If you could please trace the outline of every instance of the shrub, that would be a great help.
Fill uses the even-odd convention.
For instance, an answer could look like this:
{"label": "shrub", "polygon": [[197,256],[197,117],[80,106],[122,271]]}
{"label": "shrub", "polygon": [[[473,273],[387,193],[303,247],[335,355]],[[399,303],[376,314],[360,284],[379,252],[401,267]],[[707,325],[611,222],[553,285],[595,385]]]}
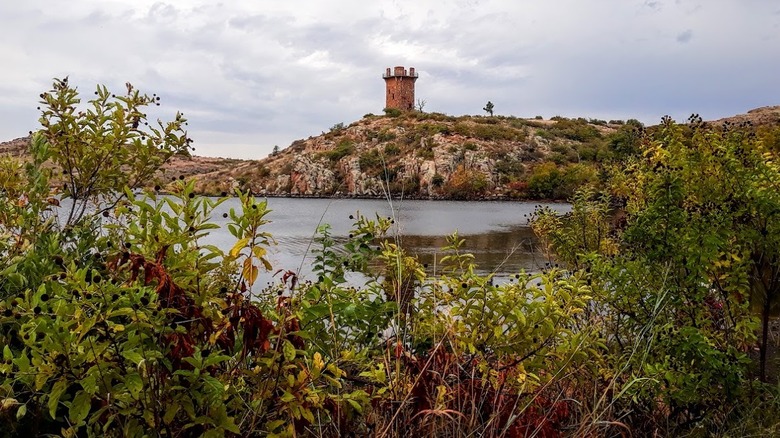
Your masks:
{"label": "shrub", "polygon": [[401,151],[399,146],[395,144],[389,144],[385,145],[384,150],[385,155],[390,156],[397,156]]}
{"label": "shrub", "polygon": [[601,138],[600,132],[593,126],[589,125],[585,119],[578,119],[574,120],[557,117],[552,119],[557,121],[557,123],[549,128],[550,131],[553,135],[576,141],[585,142],[594,139]]}
{"label": "shrub", "polygon": [[359,158],[359,163],[361,171],[370,174],[374,175],[378,174],[381,170],[383,166],[383,160],[378,150],[372,149],[361,154]]}
{"label": "shrub", "polygon": [[400,116],[404,113],[400,110],[395,108],[385,108],[383,111],[387,117],[395,118]]}
{"label": "shrub", "polygon": [[347,139],[341,139],[335,148],[329,151],[322,152],[321,155],[326,158],[332,162],[336,162],[349,155],[353,154],[355,149],[354,144],[351,140]]}
{"label": "shrub", "polygon": [[449,197],[456,199],[473,199],[483,195],[487,190],[489,186],[486,176],[480,172],[474,170],[468,169],[463,165],[459,165],[457,169],[452,173],[443,188],[444,193]]}

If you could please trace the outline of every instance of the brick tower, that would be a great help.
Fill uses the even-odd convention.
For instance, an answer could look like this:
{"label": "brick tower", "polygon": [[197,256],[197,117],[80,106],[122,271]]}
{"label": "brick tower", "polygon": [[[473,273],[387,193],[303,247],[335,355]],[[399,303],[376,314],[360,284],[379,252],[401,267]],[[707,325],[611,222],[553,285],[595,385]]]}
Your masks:
{"label": "brick tower", "polygon": [[415,82],[418,76],[414,68],[410,68],[408,72],[403,66],[395,66],[391,73],[391,68],[387,68],[383,75],[386,85],[386,108],[393,108],[403,110],[410,110],[414,109],[414,102]]}

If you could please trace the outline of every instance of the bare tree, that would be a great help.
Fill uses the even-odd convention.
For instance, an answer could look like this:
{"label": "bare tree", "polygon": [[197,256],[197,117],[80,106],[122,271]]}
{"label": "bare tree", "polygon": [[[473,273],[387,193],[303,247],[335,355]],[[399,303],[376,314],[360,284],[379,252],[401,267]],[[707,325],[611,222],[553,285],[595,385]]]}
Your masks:
{"label": "bare tree", "polygon": [[427,102],[425,99],[417,99],[416,107],[419,112],[423,112],[425,106]]}

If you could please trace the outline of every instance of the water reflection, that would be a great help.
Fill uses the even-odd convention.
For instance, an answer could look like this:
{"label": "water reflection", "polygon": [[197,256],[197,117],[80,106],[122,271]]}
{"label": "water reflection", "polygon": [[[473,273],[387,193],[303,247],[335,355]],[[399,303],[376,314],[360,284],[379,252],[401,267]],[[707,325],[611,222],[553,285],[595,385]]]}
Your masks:
{"label": "water reflection", "polygon": [[[304,277],[310,275],[314,256],[312,252],[318,224],[330,224],[332,236],[339,242],[345,242],[353,222],[349,217],[357,212],[369,216],[377,215],[394,218],[395,222],[392,232],[407,251],[420,257],[421,262],[426,264],[432,273],[444,255],[441,248],[447,245],[446,236],[456,231],[466,241],[461,251],[473,253],[480,273],[496,272],[503,276],[523,270],[538,271],[546,262],[536,248],[537,242],[527,223],[528,216],[534,211],[535,203],[513,202],[415,201],[347,200],[284,198],[271,198],[267,201],[272,212],[266,217],[272,221],[265,230],[273,234],[278,244],[270,249],[269,258],[275,269],[299,270]],[[207,238],[208,242],[228,250],[235,240],[224,227],[228,220],[222,218],[222,213],[239,207],[238,200],[232,199],[219,206],[212,219],[222,227]],[[568,211],[570,207],[566,204],[546,204],[559,211]]]}
{"label": "water reflection", "polygon": [[[311,275],[318,225],[329,224],[332,237],[338,243],[345,244],[354,221],[350,216],[358,212],[369,217],[376,215],[393,218],[394,224],[391,233],[410,254],[417,255],[430,272],[434,272],[445,253],[440,249],[448,245],[445,237],[456,231],[465,241],[462,252],[472,253],[480,274],[495,272],[500,279],[521,270],[539,271],[546,261],[538,250],[538,242],[526,222],[537,204],[525,202],[487,202],[406,200],[402,201],[335,199],[272,198],[267,201],[272,211],[266,217],[271,221],[263,230],[271,233],[278,244],[269,248],[268,257],[275,271],[280,269],[297,271],[305,278]],[[203,239],[202,244],[213,244],[226,251],[234,245],[236,240],[229,232],[226,225],[230,221],[222,215],[232,209],[240,210],[239,199],[231,198],[219,205],[211,215],[211,221],[220,226]],[[570,204],[544,204],[560,212],[570,211]],[[261,273],[261,281],[273,281],[271,273]],[[67,209],[71,203],[63,199],[60,209]]]}
{"label": "water reflection", "polygon": [[[480,273],[496,272],[501,273],[514,273],[523,270],[532,271],[539,270],[545,262],[537,247],[537,240],[529,228],[517,226],[504,231],[495,231],[469,235],[465,236],[464,252],[471,252],[475,257],[475,263]],[[412,235],[402,237],[402,246],[415,255],[432,270],[437,267],[440,259],[447,254],[440,249],[447,245],[446,236],[422,236]]]}

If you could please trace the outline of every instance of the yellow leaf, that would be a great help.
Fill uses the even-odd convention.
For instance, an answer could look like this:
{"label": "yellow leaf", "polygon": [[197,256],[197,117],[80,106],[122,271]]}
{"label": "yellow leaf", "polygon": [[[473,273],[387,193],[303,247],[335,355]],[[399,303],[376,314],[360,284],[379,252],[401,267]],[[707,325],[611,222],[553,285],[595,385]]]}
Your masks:
{"label": "yellow leaf", "polygon": [[253,264],[250,258],[247,258],[243,264],[242,276],[246,279],[250,286],[255,282],[259,273],[259,269]]}
{"label": "yellow leaf", "polygon": [[229,253],[231,257],[237,257],[240,253],[243,248],[248,244],[250,239],[248,237],[246,238],[240,239],[231,249]]}
{"label": "yellow leaf", "polygon": [[320,370],[324,367],[324,360],[323,362],[322,356],[319,352],[315,352],[314,356],[313,357],[313,365],[315,369]]}
{"label": "yellow leaf", "polygon": [[261,259],[266,255],[267,251],[266,249],[260,246],[256,246],[251,249],[253,253],[256,258]]}

